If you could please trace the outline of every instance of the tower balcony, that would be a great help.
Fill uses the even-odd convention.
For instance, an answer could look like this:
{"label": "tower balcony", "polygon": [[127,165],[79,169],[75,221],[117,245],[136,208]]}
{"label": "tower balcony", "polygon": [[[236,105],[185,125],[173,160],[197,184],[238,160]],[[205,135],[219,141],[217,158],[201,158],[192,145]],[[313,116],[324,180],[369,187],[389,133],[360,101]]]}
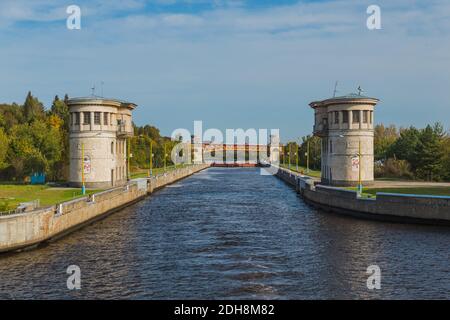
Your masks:
{"label": "tower balcony", "polygon": [[328,124],[326,123],[321,123],[314,125],[313,130],[313,134],[320,137],[329,135],[328,134]]}
{"label": "tower balcony", "polygon": [[126,123],[122,123],[117,125],[117,136],[123,138],[127,137],[131,137],[133,136],[133,132],[128,130],[125,124]]}

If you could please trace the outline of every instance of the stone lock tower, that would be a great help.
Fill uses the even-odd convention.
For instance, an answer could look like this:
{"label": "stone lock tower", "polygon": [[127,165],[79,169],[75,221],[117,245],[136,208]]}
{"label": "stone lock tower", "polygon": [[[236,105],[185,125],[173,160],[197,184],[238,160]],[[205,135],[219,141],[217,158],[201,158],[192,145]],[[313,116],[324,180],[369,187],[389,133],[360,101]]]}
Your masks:
{"label": "stone lock tower", "polygon": [[361,180],[362,184],[370,184],[374,179],[374,149],[373,145],[374,133],[374,108],[379,100],[358,94],[351,94],[344,96],[336,97],[320,101],[311,102],[310,105],[314,110],[315,114],[315,121],[313,133],[322,139],[321,161],[322,165],[322,171],[321,180],[322,184],[341,186],[357,186]]}
{"label": "stone lock tower", "polygon": [[122,185],[127,182],[127,138],[133,136],[132,111],[136,108],[135,104],[114,99],[108,99],[94,96],[83,98],[73,98],[68,101],[70,116],[70,184],[79,188],[84,183],[87,188],[105,188]]}

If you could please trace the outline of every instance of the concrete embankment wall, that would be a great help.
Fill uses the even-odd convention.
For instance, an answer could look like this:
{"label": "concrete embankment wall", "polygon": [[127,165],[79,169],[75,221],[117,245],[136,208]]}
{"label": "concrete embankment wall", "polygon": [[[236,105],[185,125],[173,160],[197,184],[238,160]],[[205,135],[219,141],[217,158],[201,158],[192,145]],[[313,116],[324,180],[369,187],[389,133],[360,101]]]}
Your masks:
{"label": "concrete embankment wall", "polygon": [[210,165],[194,165],[168,172],[164,175],[160,175],[149,179],[141,179],[132,181],[128,185],[63,203],[43,209],[20,214],[5,216],[0,216],[0,252],[12,251],[36,245],[42,242],[58,238],[86,224],[101,218],[107,214],[122,208],[141,199],[156,190],[208,167]]}
{"label": "concrete embankment wall", "polygon": [[396,194],[378,193],[376,198],[359,198],[355,191],[346,190],[320,185],[314,185],[313,180],[285,169],[280,168],[277,174],[277,176],[295,188],[303,197],[307,202],[323,210],[377,220],[403,222],[409,222],[444,225],[450,225],[450,197],[438,196],[429,196]]}

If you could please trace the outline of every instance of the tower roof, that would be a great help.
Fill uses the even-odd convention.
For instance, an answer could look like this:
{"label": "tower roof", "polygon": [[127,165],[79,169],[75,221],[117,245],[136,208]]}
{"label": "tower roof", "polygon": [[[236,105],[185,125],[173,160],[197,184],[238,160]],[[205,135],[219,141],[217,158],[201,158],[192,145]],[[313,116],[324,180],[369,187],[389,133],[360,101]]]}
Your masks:
{"label": "tower roof", "polygon": [[350,93],[346,95],[330,98],[324,100],[318,101],[314,101],[309,104],[312,108],[320,107],[324,107],[329,105],[338,104],[353,104],[357,103],[366,104],[370,104],[374,105],[378,103],[379,99],[366,96],[354,93]]}
{"label": "tower roof", "polygon": [[126,101],[112,98],[108,98],[97,96],[90,96],[88,97],[78,97],[69,99],[67,103],[69,107],[72,105],[108,105],[118,107],[127,108],[131,110],[135,109],[137,106],[136,104]]}

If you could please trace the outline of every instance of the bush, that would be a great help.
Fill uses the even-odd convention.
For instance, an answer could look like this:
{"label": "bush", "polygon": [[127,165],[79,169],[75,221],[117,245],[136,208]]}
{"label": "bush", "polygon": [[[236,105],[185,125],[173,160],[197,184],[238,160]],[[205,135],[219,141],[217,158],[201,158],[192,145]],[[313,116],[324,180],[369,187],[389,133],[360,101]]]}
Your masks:
{"label": "bush", "polygon": [[407,160],[401,160],[390,158],[383,162],[379,162],[375,163],[374,171],[375,177],[396,178],[412,179],[415,177],[411,171],[411,167]]}

